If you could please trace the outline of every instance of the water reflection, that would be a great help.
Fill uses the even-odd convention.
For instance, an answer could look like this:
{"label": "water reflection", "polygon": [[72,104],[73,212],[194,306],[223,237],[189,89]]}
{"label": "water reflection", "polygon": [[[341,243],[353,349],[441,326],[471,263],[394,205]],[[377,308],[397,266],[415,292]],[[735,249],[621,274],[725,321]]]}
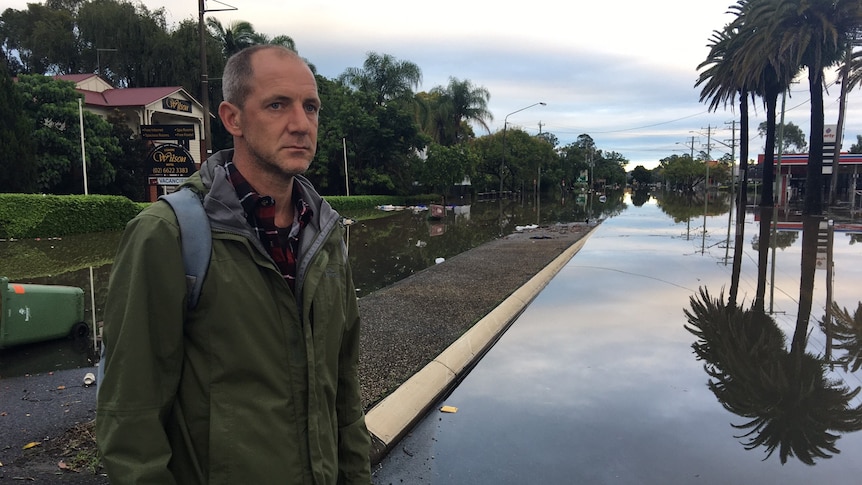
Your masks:
{"label": "water reflection", "polygon": [[444,218],[430,220],[428,212],[407,210],[391,213],[386,217],[362,220],[350,227],[349,256],[358,295],[362,296],[398,281],[435,264],[438,258],[447,259],[506,234],[514,233],[517,227],[535,224],[545,225],[558,223],[581,222],[587,219],[606,218],[625,210],[622,191],[610,194],[603,204],[585,195],[544,201],[538,207],[530,201],[480,201],[448,208]]}
{"label": "water reflection", "polygon": [[[852,404],[862,388],[849,386],[834,371],[835,364],[850,365],[854,372],[861,367],[862,302],[852,314],[832,300],[834,227],[820,217],[806,216],[799,220],[802,231],[798,305],[795,325],[789,338],[765,309],[765,290],[767,283],[768,251],[791,246],[798,238],[798,232],[775,231],[771,209],[760,214],[760,230],[751,244],[758,253],[756,298],[747,306],[737,303],[742,252],[741,237],[737,234],[730,293],[725,301],[723,288],[716,297],[706,287],[690,299],[690,308],[683,309],[688,322],[685,328],[697,338],[692,346],[697,359],[703,361],[709,388],[724,408],[746,420],[731,425],[742,431],[737,437],[748,451],[764,447],[767,459],[777,451],[782,464],[793,457],[808,465],[840,453],[837,443],[842,434],[862,430],[862,404]],[[811,329],[815,280],[826,286],[826,315]],[[817,353],[805,350],[814,330],[821,331],[827,342],[825,352]],[[831,355],[833,337],[838,343],[833,347],[844,353],[836,358]]]}

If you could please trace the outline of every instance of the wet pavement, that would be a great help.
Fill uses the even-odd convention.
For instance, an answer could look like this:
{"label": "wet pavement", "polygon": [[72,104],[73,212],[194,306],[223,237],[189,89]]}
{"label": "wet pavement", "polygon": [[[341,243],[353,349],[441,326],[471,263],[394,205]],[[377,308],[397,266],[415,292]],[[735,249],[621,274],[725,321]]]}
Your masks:
{"label": "wet pavement", "polygon": [[[374,484],[432,484],[611,483],[618,484],[857,483],[862,475],[862,433],[830,431],[839,436],[832,450],[819,448],[829,459],[816,457],[812,467],[790,455],[785,464],[763,446],[744,447],[746,430],[732,427],[752,420],[726,410],[706,384],[710,378],[691,348],[697,338],[684,328],[691,298],[703,287],[716,297],[730,288],[733,251],[727,213],[674,221],[654,199],[641,206],[630,205],[621,214],[606,220],[455,390],[429,414],[375,467]],[[774,290],[767,286],[765,306],[790,343],[799,309],[801,233],[783,233],[784,248],[775,250]],[[853,244],[860,237],[837,231],[834,240],[834,289],[831,299],[852,312],[862,298],[862,245]],[[751,246],[759,227],[750,213],[746,222],[739,299],[747,308],[754,298],[757,281],[757,251]],[[826,270],[817,270],[807,352],[822,356],[827,341],[816,324],[826,309]],[[852,389],[862,385],[861,375],[837,369],[825,375]],[[857,395],[848,402],[851,408],[860,407],[862,400]],[[453,414],[436,410],[444,405],[458,408]]]}

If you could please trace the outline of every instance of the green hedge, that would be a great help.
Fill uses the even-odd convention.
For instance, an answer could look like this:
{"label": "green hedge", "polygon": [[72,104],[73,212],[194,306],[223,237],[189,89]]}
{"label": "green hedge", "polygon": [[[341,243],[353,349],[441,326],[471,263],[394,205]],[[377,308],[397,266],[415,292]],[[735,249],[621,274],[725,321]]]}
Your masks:
{"label": "green hedge", "polygon": [[[29,194],[0,194],[0,239],[60,237],[70,235],[122,230],[127,222],[149,203],[137,203],[121,196],[95,195],[71,195],[65,196]],[[382,205],[411,205],[427,203],[440,200],[439,196],[432,194],[406,197],[390,196],[326,196],[326,200],[337,210],[348,216],[351,211],[370,209]]]}
{"label": "green hedge", "polygon": [[0,237],[5,239],[16,238],[58,237],[74,234],[121,230],[129,220],[141,210],[141,205],[121,196],[93,195],[71,195],[67,196],[26,194],[0,194]]}

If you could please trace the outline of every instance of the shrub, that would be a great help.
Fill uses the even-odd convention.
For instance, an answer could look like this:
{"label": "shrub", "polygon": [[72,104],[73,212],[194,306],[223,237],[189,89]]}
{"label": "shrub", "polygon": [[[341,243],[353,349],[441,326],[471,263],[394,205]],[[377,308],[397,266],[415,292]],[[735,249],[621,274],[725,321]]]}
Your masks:
{"label": "shrub", "polygon": [[0,238],[19,238],[58,237],[73,234],[121,230],[129,220],[141,210],[141,206],[122,196],[92,195],[71,195],[65,196],[29,194],[0,194]]}
{"label": "shrub", "polygon": [[[96,233],[108,231],[119,231],[149,203],[134,202],[123,196],[91,195],[0,194],[0,239],[60,237],[72,234]],[[408,196],[329,196],[325,198],[338,212],[348,212],[369,209],[382,205],[400,205],[417,204],[440,200],[439,196],[434,195]]]}

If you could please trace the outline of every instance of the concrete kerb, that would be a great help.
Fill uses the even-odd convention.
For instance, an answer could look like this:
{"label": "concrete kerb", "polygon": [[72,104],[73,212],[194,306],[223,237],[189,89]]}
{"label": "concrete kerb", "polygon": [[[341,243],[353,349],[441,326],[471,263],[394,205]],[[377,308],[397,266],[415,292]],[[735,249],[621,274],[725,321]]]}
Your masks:
{"label": "concrete kerb", "polygon": [[596,226],[574,243],[526,283],[517,290],[434,359],[366,413],[366,423],[372,438],[371,462],[376,465],[388,452],[428,411],[435,403],[454,387],[462,376],[505,331],[528,305],[582,247],[598,226]]}

